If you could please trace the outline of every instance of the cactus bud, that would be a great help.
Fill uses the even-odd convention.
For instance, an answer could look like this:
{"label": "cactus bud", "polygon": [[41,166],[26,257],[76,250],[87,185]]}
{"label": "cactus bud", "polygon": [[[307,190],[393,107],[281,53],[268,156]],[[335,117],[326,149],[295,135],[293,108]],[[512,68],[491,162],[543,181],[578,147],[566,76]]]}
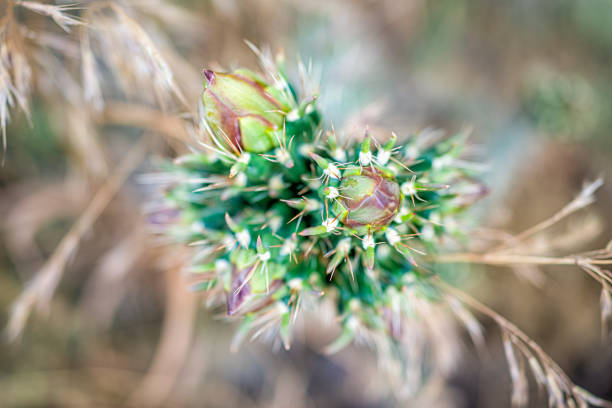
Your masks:
{"label": "cactus bud", "polygon": [[396,215],[401,203],[401,193],[399,185],[393,176],[376,167],[364,167],[363,169],[353,168],[344,171],[339,189],[342,194],[334,207],[334,212],[338,214],[345,210],[347,214],[341,220],[344,225],[353,228],[357,228],[367,226],[376,230],[390,223]]}
{"label": "cactus bud", "polygon": [[232,277],[231,284],[227,293],[227,312],[230,316],[234,314],[241,304],[242,305],[251,295],[251,289],[249,283],[244,281],[254,267],[255,266],[250,266],[241,270],[234,268],[232,272]]}
{"label": "cactus bud", "polygon": [[282,134],[284,116],[290,109],[280,91],[265,83],[263,79],[250,71],[242,69],[228,74],[215,72],[208,70],[204,70],[205,88],[202,98],[205,113],[205,119],[218,142],[226,148],[236,153],[243,151],[258,153],[266,152],[278,146],[279,142],[278,133]]}

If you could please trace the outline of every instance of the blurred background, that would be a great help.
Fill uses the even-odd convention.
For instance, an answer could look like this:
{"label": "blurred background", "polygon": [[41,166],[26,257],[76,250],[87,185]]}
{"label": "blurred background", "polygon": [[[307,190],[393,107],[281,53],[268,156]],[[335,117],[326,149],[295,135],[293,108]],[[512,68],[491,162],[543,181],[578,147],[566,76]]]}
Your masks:
{"label": "blurred background", "polygon": [[[224,311],[206,309],[203,300],[191,293],[180,271],[181,251],[156,235],[147,214],[156,189],[153,173],[161,160],[186,152],[191,129],[183,124],[195,116],[203,68],[257,67],[257,59],[243,40],[285,52],[288,67],[298,58],[312,62],[321,79],[320,107],[326,123],[349,135],[361,135],[365,125],[406,135],[429,127],[453,132],[470,125],[481,161],[489,166],[484,178],[491,192],[470,214],[471,225],[517,233],[554,214],[578,193],[584,181],[603,176],[607,183],[597,192],[597,202],[532,243],[531,251],[559,256],[604,247],[612,236],[612,4],[607,0],[517,0],[510,2],[479,0],[396,1],[392,0],[139,0],[78,2],[78,9],[43,9],[0,0],[2,80],[13,78],[13,90],[0,81],[0,117],[4,118],[13,95],[6,128],[7,145],[0,178],[0,321],[6,327],[12,309],[16,313],[6,334],[17,338],[0,344],[0,407],[130,406],[201,407],[501,407],[510,406],[510,381],[498,329],[484,318],[488,355],[479,356],[465,335],[458,366],[444,383],[435,384],[411,402],[398,400],[378,370],[376,359],[365,347],[353,346],[331,357],[319,352],[336,334],[334,323],[305,319],[291,351],[278,351],[265,342],[248,342],[235,354],[229,347],[235,327],[220,319]],[[549,353],[578,385],[601,397],[612,399],[612,341],[601,337],[600,285],[575,267],[520,268],[446,266],[467,291],[521,327]],[[38,272],[47,277],[11,309],[24,287]],[[531,406],[545,406],[546,397],[533,386]],[[63,6],[65,2],[41,2],[36,4]]]}

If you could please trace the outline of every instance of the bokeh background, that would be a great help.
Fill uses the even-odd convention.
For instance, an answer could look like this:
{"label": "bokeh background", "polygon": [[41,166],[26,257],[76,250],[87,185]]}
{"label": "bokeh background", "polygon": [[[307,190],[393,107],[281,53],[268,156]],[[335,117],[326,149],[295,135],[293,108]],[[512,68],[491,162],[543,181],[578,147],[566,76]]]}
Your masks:
{"label": "bokeh background", "polygon": [[[470,125],[482,162],[489,166],[483,178],[492,192],[468,215],[475,226],[518,232],[552,215],[575,196],[584,181],[603,176],[607,183],[597,194],[597,202],[533,243],[535,251],[558,256],[606,246],[612,235],[612,3],[607,0],[490,1],[486,0],[285,0],[115,1],[140,26],[168,61],[186,102],[162,103],[151,95],[155,84],[128,76],[139,71],[100,69],[105,105],[97,108],[83,98],[82,31],[77,25],[67,34],[48,17],[21,10],[15,17],[33,32],[48,34],[31,37],[32,83],[29,118],[16,107],[7,130],[8,145],[0,177],[0,324],[8,322],[11,306],[31,278],[36,275],[132,145],[148,138],[146,155],[71,254],[47,310],[34,310],[20,337],[0,344],[0,407],[126,406],[203,407],[391,407],[395,406],[510,407],[510,380],[497,328],[484,318],[488,355],[478,355],[466,336],[459,364],[449,380],[425,391],[420,401],[400,402],[379,374],[375,357],[365,348],[353,346],[330,358],[319,351],[335,335],[335,325],[305,322],[291,351],[278,351],[265,342],[246,343],[237,354],[228,350],[234,327],[221,320],[222,310],[207,310],[200,298],[189,292],[179,269],[180,249],[169,247],[151,229],[145,213],[156,186],[149,175],[161,160],[185,152],[185,131],[179,124],[196,109],[203,67],[257,66],[257,60],[243,40],[285,52],[289,66],[296,58],[312,62],[321,79],[320,107],[327,123],[350,135],[361,134],[365,125],[403,135],[429,128],[453,132]],[[464,289],[524,329],[564,368],[575,382],[596,395],[612,399],[612,341],[601,338],[599,285],[578,269],[570,267],[512,270],[504,267],[453,267],[447,273],[456,273]],[[103,30],[114,17],[102,10],[91,35],[94,61],[104,67],[122,33]],[[545,406],[545,398],[533,386],[531,406]],[[69,13],[84,18],[84,10],[97,2],[89,1]],[[129,65],[130,47],[115,63]]]}

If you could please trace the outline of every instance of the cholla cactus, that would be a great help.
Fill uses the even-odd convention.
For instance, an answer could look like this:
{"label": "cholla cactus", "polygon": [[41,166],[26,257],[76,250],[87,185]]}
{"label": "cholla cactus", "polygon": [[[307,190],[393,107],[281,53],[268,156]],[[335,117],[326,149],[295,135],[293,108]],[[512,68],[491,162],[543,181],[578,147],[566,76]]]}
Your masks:
{"label": "cholla cactus", "polygon": [[416,293],[431,297],[435,294],[426,283],[428,272],[419,265],[418,254],[434,251],[441,238],[461,235],[453,216],[483,192],[471,176],[472,169],[459,158],[464,150],[465,132],[446,139],[433,132],[412,136],[402,145],[393,133],[382,145],[366,131],[362,141],[339,144],[334,133],[322,131],[314,94],[301,99],[281,69],[270,70],[268,81],[253,72],[241,69],[230,73],[204,72],[205,87],[202,100],[203,125],[211,140],[201,142],[209,151],[196,153],[177,159],[172,170],[181,177],[166,190],[166,197],[177,216],[169,231],[179,239],[204,248],[194,259],[192,270],[198,277],[197,288],[210,291],[225,299],[227,316],[243,320],[237,338],[266,329],[277,330],[285,347],[289,348],[293,323],[304,298],[327,297],[334,300],[343,332],[328,350],[338,350],[357,336],[374,335],[392,342],[402,336],[401,318],[417,310],[410,297]]}

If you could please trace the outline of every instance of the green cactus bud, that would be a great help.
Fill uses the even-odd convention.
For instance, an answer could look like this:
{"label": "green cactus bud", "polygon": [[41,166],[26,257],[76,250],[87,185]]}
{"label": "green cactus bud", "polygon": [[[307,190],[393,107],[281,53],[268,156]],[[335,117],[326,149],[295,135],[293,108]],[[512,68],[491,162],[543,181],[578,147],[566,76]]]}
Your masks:
{"label": "green cactus bud", "polygon": [[256,74],[247,70],[241,69],[228,74],[215,72],[208,70],[204,70],[205,88],[202,98],[205,114],[205,119],[218,143],[235,153],[242,151],[260,153],[268,151],[279,145],[279,136],[282,132],[285,114],[290,111],[289,105],[280,91],[267,84]]}
{"label": "green cactus bud", "polygon": [[343,211],[348,211],[341,220],[344,225],[353,228],[367,227],[374,230],[378,230],[391,222],[396,215],[400,206],[402,197],[399,185],[393,175],[377,167],[372,166],[360,168],[349,168],[343,172],[342,181],[339,188],[341,195],[334,206],[334,213],[339,214]]}

